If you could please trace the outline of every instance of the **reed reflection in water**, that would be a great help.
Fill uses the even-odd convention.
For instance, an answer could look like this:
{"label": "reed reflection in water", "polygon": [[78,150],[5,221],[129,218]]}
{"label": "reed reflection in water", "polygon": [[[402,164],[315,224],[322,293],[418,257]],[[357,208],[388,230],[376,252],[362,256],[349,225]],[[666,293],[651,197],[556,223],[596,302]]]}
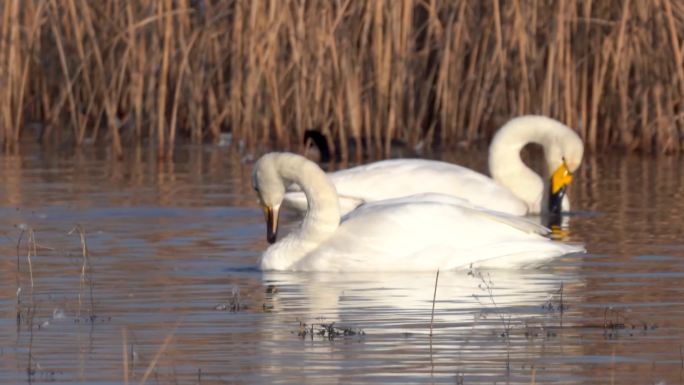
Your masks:
{"label": "reed reflection in water", "polygon": [[[521,383],[681,383],[684,333],[682,218],[684,185],[677,158],[588,157],[570,191],[575,211],[567,223],[568,240],[586,243],[589,254],[556,259],[538,270],[516,272],[495,270],[441,272],[436,295],[433,336],[429,335],[435,274],[335,274],[261,273],[254,268],[265,246],[263,220],[250,185],[251,163],[225,148],[186,147],[177,152],[175,163],[160,163],[141,152],[127,154],[123,163],[111,162],[105,152],[85,151],[72,157],[29,149],[20,155],[1,157],[0,214],[0,384],[56,381],[60,383],[213,383]],[[480,151],[443,157],[483,171],[487,156]],[[68,234],[78,224],[84,229],[89,261],[84,273],[83,249],[78,233]],[[29,270],[27,228],[35,231],[36,251]],[[334,330],[351,335],[321,335],[332,323]],[[299,218],[290,214],[283,219],[292,227]]]}

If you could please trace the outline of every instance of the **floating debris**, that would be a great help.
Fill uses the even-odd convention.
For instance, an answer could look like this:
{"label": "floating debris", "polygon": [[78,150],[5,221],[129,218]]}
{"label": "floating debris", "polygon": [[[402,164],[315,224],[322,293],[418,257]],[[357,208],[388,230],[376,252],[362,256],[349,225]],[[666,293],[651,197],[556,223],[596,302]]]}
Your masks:
{"label": "floating debris", "polygon": [[247,309],[247,308],[242,302],[240,294],[240,290],[238,286],[233,286],[231,292],[231,296],[228,301],[229,302],[217,304],[214,308],[214,310],[221,311],[225,311],[236,312]]}
{"label": "floating debris", "polygon": [[319,337],[327,339],[331,341],[341,337],[360,336],[366,335],[362,329],[356,329],[349,327],[343,327],[335,326],[335,322],[327,323],[317,323],[307,324],[300,321],[299,324],[299,328],[297,334],[302,339],[309,337],[311,340],[315,337]]}
{"label": "floating debris", "polygon": [[52,319],[55,320],[62,319],[66,318],[64,310],[60,308],[55,308],[53,311]]}
{"label": "floating debris", "polygon": [[75,318],[73,322],[76,323],[93,324],[97,322],[103,323],[106,322],[111,322],[112,319],[111,316],[107,316],[107,317],[95,315],[91,315],[89,316],[80,316]]}
{"label": "floating debris", "polygon": [[266,294],[273,294],[278,293],[278,289],[277,287],[273,285],[269,285],[265,290]]}

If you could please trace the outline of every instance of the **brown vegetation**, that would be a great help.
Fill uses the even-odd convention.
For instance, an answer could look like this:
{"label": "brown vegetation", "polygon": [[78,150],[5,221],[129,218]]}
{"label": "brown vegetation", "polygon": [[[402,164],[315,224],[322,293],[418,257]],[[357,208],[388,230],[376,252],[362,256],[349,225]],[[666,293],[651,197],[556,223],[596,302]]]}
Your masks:
{"label": "brown vegetation", "polygon": [[684,2],[671,0],[543,1],[517,0],[450,1],[444,0],[282,0],[137,0],[6,0],[0,3],[0,131],[6,151],[16,148],[22,138],[37,130],[40,141],[81,145],[92,142],[106,144],[120,157],[124,145],[143,143],[159,151],[160,156],[171,156],[178,135],[195,142],[218,141],[221,132],[229,132],[249,148],[265,142],[297,150],[305,129],[314,127],[330,134],[345,155],[348,138],[362,140],[377,153],[387,153],[392,139],[441,145],[468,144],[487,139],[502,122],[521,113],[538,113],[558,118],[578,130],[592,150],[616,147],[647,152],[678,152],[684,149],[682,115],[684,108]]}

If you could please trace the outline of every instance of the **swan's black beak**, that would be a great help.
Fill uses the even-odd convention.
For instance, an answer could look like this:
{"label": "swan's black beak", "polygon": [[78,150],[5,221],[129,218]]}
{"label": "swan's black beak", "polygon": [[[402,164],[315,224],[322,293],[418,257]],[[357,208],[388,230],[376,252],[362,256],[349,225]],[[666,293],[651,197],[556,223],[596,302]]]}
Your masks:
{"label": "swan's black beak", "polygon": [[279,207],[273,207],[264,205],[262,207],[264,214],[266,222],[267,228],[267,241],[272,244],[276,241],[278,228],[278,221]]}
{"label": "swan's black beak", "polygon": [[568,186],[573,181],[573,174],[569,170],[566,163],[564,161],[559,168],[552,174],[549,192],[550,192],[548,209],[550,215],[560,215],[562,208],[562,202]]}

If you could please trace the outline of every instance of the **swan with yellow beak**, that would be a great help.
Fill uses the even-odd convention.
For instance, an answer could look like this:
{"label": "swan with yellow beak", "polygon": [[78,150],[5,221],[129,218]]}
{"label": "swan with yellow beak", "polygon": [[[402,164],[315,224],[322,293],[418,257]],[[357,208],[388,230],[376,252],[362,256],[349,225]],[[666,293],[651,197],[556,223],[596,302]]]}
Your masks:
{"label": "swan with yellow beak", "polygon": [[[423,159],[399,159],[385,160],[334,172],[328,174],[338,193],[341,211],[345,214],[364,204],[421,193],[439,193],[455,196],[480,207],[519,216],[530,214],[548,213],[552,215],[569,210],[570,206],[566,193],[573,174],[581,164],[584,150],[583,142],[575,131],[557,120],[545,116],[527,115],[511,119],[501,127],[493,138],[489,151],[489,177],[466,167],[446,162]],[[531,169],[521,160],[520,151],[530,143],[539,144],[544,150],[545,169],[542,176]],[[288,186],[284,204],[302,212],[307,210],[305,195],[298,186]]]}

